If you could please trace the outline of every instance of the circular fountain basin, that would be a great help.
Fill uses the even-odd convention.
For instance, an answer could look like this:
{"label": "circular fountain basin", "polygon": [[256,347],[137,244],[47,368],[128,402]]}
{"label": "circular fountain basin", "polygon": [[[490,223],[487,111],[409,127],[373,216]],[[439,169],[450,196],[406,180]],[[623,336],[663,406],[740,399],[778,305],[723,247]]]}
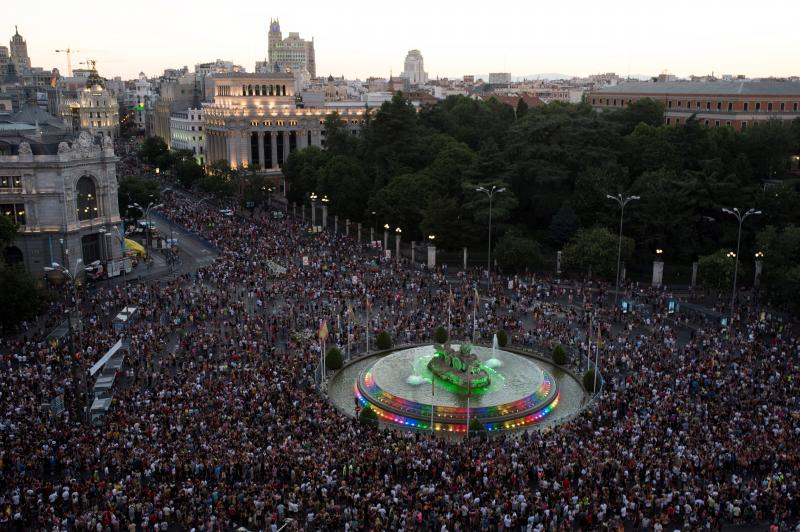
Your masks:
{"label": "circular fountain basin", "polygon": [[363,368],[356,379],[354,393],[360,403],[373,409],[385,422],[425,429],[431,429],[462,432],[466,430],[468,420],[477,418],[489,430],[515,429],[540,422],[558,406],[559,391],[556,379],[530,358],[504,351],[474,346],[473,351],[483,361],[494,360],[490,386],[467,391],[433,375],[426,366],[434,354],[434,346],[422,346],[392,353]]}

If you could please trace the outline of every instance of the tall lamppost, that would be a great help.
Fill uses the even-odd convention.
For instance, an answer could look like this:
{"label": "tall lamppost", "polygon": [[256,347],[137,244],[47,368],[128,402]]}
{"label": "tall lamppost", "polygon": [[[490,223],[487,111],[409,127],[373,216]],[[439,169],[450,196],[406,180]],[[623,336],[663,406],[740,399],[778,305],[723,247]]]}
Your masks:
{"label": "tall lamppost", "polygon": [[400,227],[396,227],[395,231],[396,235],[396,242],[395,240],[396,248],[395,253],[396,257],[395,257],[398,262],[400,259],[400,243],[401,233],[402,231]]}
{"label": "tall lamppost", "polygon": [[640,196],[633,195],[629,196],[624,196],[621,194],[613,195],[607,194],[607,198],[615,201],[619,204],[620,208],[619,236],[618,243],[618,251],[616,272],[615,297],[614,304],[616,309],[618,301],[618,297],[620,289],[620,274],[621,254],[622,232],[623,228],[624,210],[625,207],[630,201],[639,200]]}
{"label": "tall lamppost", "polygon": [[[78,301],[76,280],[81,273],[85,271],[93,271],[99,267],[101,263],[97,260],[85,266],[82,259],[78,258],[73,269],[63,266],[55,261],[51,265],[43,268],[46,273],[59,272],[67,278],[72,285],[73,299],[73,308],[67,312],[68,320],[69,348],[71,360],[69,361],[74,365],[75,371],[81,371],[83,392],[87,401],[86,412],[88,417],[89,410],[88,403],[89,396],[87,387],[85,371],[83,369],[85,358],[82,356],[80,360],[80,368],[78,363],[75,359],[76,351],[75,352],[74,331],[72,320],[72,314],[78,311]],[[75,379],[75,387],[77,391],[78,375],[74,375]],[[65,297],[68,292],[65,291]]]}
{"label": "tall lamppost", "polygon": [[478,192],[486,194],[489,199],[489,206],[488,241],[487,266],[487,286],[490,286],[491,258],[491,240],[492,218],[492,206],[494,194],[506,191],[505,187],[498,188],[494,185],[489,189],[481,186],[475,189]]}
{"label": "tall lamppost", "polygon": [[324,230],[327,230],[327,222],[328,204],[330,201],[326,194],[321,198],[322,208],[322,225]]}
{"label": "tall lamppost", "polygon": [[383,225],[384,229],[384,240],[383,244],[384,254],[388,248],[388,231],[390,227],[388,223],[387,223]]}
{"label": "tall lamppost", "polygon": [[427,238],[428,238],[427,263],[428,268],[433,269],[435,266],[436,249],[435,244],[435,238],[436,238],[434,234],[430,234]]}
{"label": "tall lamppost", "polygon": [[732,326],[734,316],[734,309],[738,271],[738,264],[740,252],[740,248],[742,225],[746,218],[752,215],[758,215],[762,214],[762,211],[751,208],[743,213],[737,208],[730,209],[726,208],[721,209],[724,213],[732,215],[736,217],[738,221],[738,226],[737,247],[735,257],[735,264],[734,275],[731,299],[731,306],[730,311],[731,315],[730,320]]}
{"label": "tall lamppost", "polygon": [[127,206],[130,208],[132,207],[136,208],[142,212],[146,222],[147,226],[146,238],[147,256],[148,261],[153,260],[150,254],[151,250],[152,230],[152,223],[150,217],[152,211],[163,207],[163,204],[156,204],[151,201],[145,209],[137,203]]}
{"label": "tall lamppost", "polygon": [[310,198],[311,206],[312,230],[316,225],[315,220],[316,222],[316,214],[315,209],[316,201],[318,197],[315,192],[312,191],[309,197]]}

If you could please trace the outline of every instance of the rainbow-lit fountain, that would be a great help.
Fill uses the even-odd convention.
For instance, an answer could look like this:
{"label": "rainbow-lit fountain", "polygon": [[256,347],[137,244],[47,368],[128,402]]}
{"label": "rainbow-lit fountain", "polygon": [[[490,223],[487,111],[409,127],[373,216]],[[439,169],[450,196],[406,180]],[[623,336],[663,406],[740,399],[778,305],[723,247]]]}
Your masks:
{"label": "rainbow-lit fountain", "polygon": [[492,348],[474,347],[467,344],[437,346],[431,345],[396,351],[364,366],[358,374],[354,388],[355,396],[362,406],[372,408],[383,422],[426,430],[454,432],[466,432],[468,420],[478,419],[488,431],[520,429],[543,421],[558,405],[560,396],[557,380],[531,358],[497,349],[496,340]]}

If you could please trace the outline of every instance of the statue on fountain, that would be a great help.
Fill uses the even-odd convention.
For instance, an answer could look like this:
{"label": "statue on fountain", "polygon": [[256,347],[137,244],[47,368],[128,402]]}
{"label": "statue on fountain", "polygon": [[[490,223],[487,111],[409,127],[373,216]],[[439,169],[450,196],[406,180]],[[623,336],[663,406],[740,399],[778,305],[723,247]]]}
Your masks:
{"label": "statue on fountain", "polygon": [[459,387],[464,388],[469,393],[471,389],[478,389],[488,387],[491,383],[489,374],[478,358],[473,352],[470,344],[462,344],[457,352],[449,343],[435,346],[435,355],[428,364],[428,369],[436,376]]}

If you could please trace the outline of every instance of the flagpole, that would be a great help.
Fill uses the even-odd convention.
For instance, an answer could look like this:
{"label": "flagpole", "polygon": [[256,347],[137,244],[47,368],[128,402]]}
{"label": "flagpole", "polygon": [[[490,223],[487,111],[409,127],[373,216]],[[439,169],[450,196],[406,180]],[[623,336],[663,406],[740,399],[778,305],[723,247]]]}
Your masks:
{"label": "flagpole", "polygon": [[367,292],[366,299],[366,352],[369,353],[369,341],[370,337],[369,322],[369,315],[370,307],[369,296]]}
{"label": "flagpole", "polygon": [[432,390],[431,413],[431,418],[430,427],[432,434],[434,430],[434,407],[435,385],[435,376],[432,372],[431,376]]}
{"label": "flagpole", "polygon": [[598,371],[599,351],[600,331],[600,327],[598,326],[597,336],[597,340],[595,348],[595,355],[594,378],[594,383],[593,388],[596,393],[597,385]]}
{"label": "flagpole", "polygon": [[478,293],[476,288],[475,290],[474,304],[473,321],[473,335],[472,342],[474,345],[476,336],[477,318],[477,305]]}

